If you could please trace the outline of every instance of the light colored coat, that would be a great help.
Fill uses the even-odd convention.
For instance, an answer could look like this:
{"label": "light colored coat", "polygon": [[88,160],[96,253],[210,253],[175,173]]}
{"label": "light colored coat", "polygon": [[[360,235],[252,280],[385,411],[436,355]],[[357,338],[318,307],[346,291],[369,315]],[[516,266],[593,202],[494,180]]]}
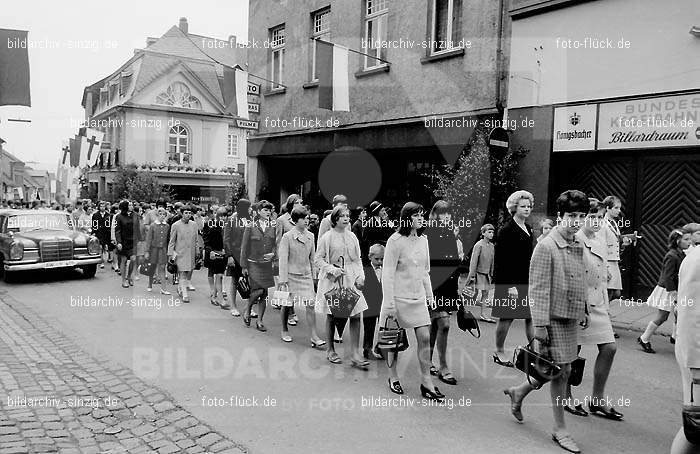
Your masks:
{"label": "light colored coat", "polygon": [[382,274],[383,308],[391,311],[395,306],[395,298],[416,299],[433,299],[433,294],[430,276],[430,259],[427,236],[421,235],[415,239],[411,239],[396,232],[388,239],[384,257]]}
{"label": "light colored coat", "polygon": [[170,235],[170,239],[168,247],[168,256],[172,256],[176,252],[176,263],[179,271],[193,271],[198,248],[201,247],[199,243],[198,227],[196,223],[191,220],[186,224],[181,220],[179,220],[172,225]]}
{"label": "light colored coat", "polygon": [[[692,376],[691,369],[700,369],[700,247],[695,247],[687,256],[680,266],[677,306],[677,331],[675,349],[676,358],[681,370],[681,375],[683,379],[684,397],[684,403],[690,403],[690,381]],[[695,385],[695,400],[698,401],[698,386]],[[696,376],[700,376],[700,370],[695,370]]]}
{"label": "light colored coat", "polygon": [[584,246],[583,250],[586,269],[586,279],[587,303],[591,306],[604,305],[608,302],[607,289],[608,276],[607,263],[607,247],[602,241],[600,233],[591,238],[587,237],[581,229],[576,233],[576,237]]}

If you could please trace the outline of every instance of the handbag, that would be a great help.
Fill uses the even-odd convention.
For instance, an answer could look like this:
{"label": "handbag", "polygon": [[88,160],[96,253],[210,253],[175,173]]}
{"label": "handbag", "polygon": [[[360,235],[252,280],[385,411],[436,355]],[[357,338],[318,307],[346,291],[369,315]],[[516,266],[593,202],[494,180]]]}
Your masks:
{"label": "handbag", "polygon": [[250,298],[250,286],[249,281],[247,276],[243,275],[238,278],[237,286],[237,290],[242,299],[246,299]]}
{"label": "handbag", "polygon": [[[534,339],[525,346],[517,346],[514,352],[513,361],[515,368],[525,373],[531,386],[537,389],[541,388],[541,386],[555,378],[560,374],[562,370],[560,366],[553,362],[549,356],[541,353],[536,352],[532,346]],[[532,382],[532,378],[540,384],[536,387]]]}
{"label": "handbag", "polygon": [[[467,331],[476,338],[479,338],[481,334],[479,325],[477,320],[473,314],[462,305],[459,308],[457,312],[457,323],[459,328],[463,331]],[[478,335],[473,334],[475,329]]]}
{"label": "handbag", "polygon": [[581,384],[583,377],[585,365],[585,358],[581,357],[577,357],[571,364],[571,371],[568,380],[568,384],[572,386],[578,386]]}
{"label": "handbag", "polygon": [[693,386],[696,384],[700,384],[700,380],[693,380],[691,383],[691,403],[687,405],[683,405],[682,414],[684,434],[686,438],[691,444],[700,445],[700,406],[695,404],[693,393]]}
{"label": "handbag", "polygon": [[293,302],[289,299],[290,293],[289,291],[274,290],[271,300],[272,304],[277,304],[284,307],[293,306]]}
{"label": "handbag", "polygon": [[175,276],[178,272],[178,268],[176,262],[172,259],[170,259],[167,264],[166,266],[167,270],[167,272]]}
{"label": "handbag", "polygon": [[138,270],[140,274],[150,277],[154,275],[155,273],[156,265],[152,263],[148,262],[149,263],[143,263],[140,265]]}
{"label": "handbag", "polygon": [[[393,316],[387,316],[385,320],[384,326],[379,328],[377,347],[382,353],[387,363],[387,366],[391,368],[396,360],[398,352],[406,350],[409,346],[407,334],[404,328],[401,328],[396,320]],[[392,328],[388,324],[390,319],[394,320],[396,326]],[[394,352],[394,359],[392,362],[390,359],[389,353]]]}
{"label": "handbag", "polygon": [[[360,294],[351,288],[343,286],[343,278],[341,275],[338,281],[338,286],[324,293],[324,296],[331,312],[332,316],[336,318],[348,318],[351,314],[360,298]],[[344,269],[344,259],[341,255],[341,269]]]}

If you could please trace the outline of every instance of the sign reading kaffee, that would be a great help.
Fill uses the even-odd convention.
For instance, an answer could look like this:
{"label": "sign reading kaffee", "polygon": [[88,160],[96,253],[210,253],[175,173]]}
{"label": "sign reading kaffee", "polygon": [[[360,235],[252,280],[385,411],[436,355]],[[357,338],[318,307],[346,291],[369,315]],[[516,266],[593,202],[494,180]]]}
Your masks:
{"label": "sign reading kaffee", "polygon": [[695,146],[700,145],[700,94],[683,95],[640,99],[601,104],[599,112],[600,119],[598,133],[598,149],[620,149]]}
{"label": "sign reading kaffee", "polygon": [[595,133],[597,109],[595,104],[584,105],[561,107],[555,108],[554,113],[553,148],[553,152],[564,151],[583,151],[595,149]]}

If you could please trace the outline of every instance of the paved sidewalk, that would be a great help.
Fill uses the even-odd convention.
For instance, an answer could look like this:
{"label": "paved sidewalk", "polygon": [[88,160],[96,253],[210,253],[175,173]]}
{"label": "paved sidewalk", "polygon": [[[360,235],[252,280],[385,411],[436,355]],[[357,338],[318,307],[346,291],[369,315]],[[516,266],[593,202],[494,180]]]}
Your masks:
{"label": "paved sidewalk", "polygon": [[[642,332],[646,329],[648,322],[655,318],[658,310],[653,307],[649,307],[645,302],[641,302],[637,300],[620,300],[615,302],[611,302],[609,311],[614,328],[625,329],[637,332]],[[671,314],[666,322],[657,329],[655,335],[671,336],[674,320],[673,314]]]}
{"label": "paved sidewalk", "polygon": [[247,452],[245,448],[226,438],[179,406],[167,393],[141,380],[128,369],[103,358],[96,358],[86,353],[73,341],[52,327],[50,323],[5,293],[0,295],[0,454],[57,452],[69,454],[76,453],[192,453],[209,452],[225,454]]}

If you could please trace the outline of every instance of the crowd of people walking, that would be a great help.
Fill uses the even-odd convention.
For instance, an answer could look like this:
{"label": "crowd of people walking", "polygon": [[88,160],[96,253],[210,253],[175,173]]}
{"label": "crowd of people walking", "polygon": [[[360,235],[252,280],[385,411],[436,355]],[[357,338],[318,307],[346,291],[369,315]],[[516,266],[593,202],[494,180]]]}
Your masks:
{"label": "crowd of people walking", "polygon": [[[635,241],[621,234],[616,221],[621,213],[621,201],[613,195],[599,201],[576,190],[565,191],[557,198],[555,218],[542,220],[538,237],[528,221],[536,203],[532,194],[519,189],[505,201],[511,218],[500,228],[485,223],[464,267],[464,246],[452,221],[454,214],[448,202],[439,200],[429,210],[414,202],[405,203],[395,218],[379,200],[351,212],[345,195],[334,196],[331,209],[319,216],[296,194],[290,195],[278,215],[272,202],[238,200],[235,207],[215,206],[208,210],[189,204],[168,204],[162,199],[151,205],[124,200],[112,206],[102,201],[86,225],[85,212],[73,211],[75,223],[99,237],[105,260],[120,277],[122,288],[132,287],[139,274],[148,276],[147,292],[157,284],[162,295],[170,294],[168,280],[186,304],[193,300],[192,272],[203,266],[208,270],[210,303],[242,319],[244,326],[267,332],[264,320],[268,304],[279,309],[281,342],[294,342],[290,327],[299,324],[298,314],[305,318],[307,346],[322,350],[331,364],[344,362],[335,349],[347,325],[348,332],[345,355],[352,367],[367,371],[373,360],[387,359],[389,391],[404,394],[394,353],[378,347],[378,331],[390,326],[414,331],[420,375],[420,393],[423,398],[439,401],[446,397],[435,383],[458,384],[446,359],[451,316],[469,302],[480,308],[479,321],[497,323],[493,359],[498,366],[523,368],[504,347],[513,320],[523,320],[529,347],[556,366],[558,373],[544,379],[532,377],[503,391],[510,401],[510,412],[517,421],[524,421],[523,404],[527,396],[550,380],[553,420],[552,440],[568,452],[581,452],[565,424],[565,412],[584,418],[590,414],[620,422],[625,416],[606,403],[605,387],[614,362],[616,343],[609,312],[610,302],[621,297],[620,251]],[[680,295],[700,291],[697,286],[680,290],[679,272],[688,251],[700,243],[700,224],[689,224],[672,231],[659,282],[648,302],[660,311],[637,341],[644,352],[653,353],[650,338],[671,312],[677,313],[678,332],[675,336],[684,378],[698,373],[697,353],[688,353],[688,344],[698,349],[697,332],[681,314],[698,318],[685,308],[676,311]],[[578,385],[582,371],[581,349],[589,344],[597,347],[591,395],[584,399],[572,399],[572,386]],[[459,282],[461,273],[467,284],[461,293]],[[352,302],[347,308],[337,302]]]}

